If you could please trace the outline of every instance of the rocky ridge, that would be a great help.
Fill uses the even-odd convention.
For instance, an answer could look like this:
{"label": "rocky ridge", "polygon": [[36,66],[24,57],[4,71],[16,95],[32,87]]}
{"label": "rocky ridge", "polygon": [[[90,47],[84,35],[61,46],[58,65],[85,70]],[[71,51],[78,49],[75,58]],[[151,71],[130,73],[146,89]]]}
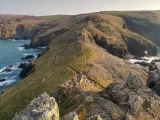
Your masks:
{"label": "rocky ridge", "polygon": [[[46,91],[49,95],[54,97],[58,104],[60,112],[60,119],[68,119],[69,116],[80,120],[91,119],[107,119],[109,120],[114,119],[120,120],[132,118],[135,119],[139,119],[138,116],[140,116],[142,120],[147,116],[150,118],[158,119],[159,116],[155,106],[158,104],[159,97],[155,94],[149,88],[145,87],[148,77],[148,73],[135,65],[130,63],[126,60],[120,58],[127,58],[130,54],[134,45],[130,44],[135,42],[140,49],[133,54],[140,55],[140,56],[144,54],[144,50],[147,50],[150,55],[155,55],[157,51],[156,45],[151,42],[142,36],[131,31],[126,27],[123,19],[116,16],[93,13],[94,14],[89,14],[79,15],[51,21],[48,25],[53,27],[47,27],[39,31],[36,35],[34,39],[28,47],[39,47],[48,44],[47,48],[40,54],[38,59],[34,60],[29,67],[29,74],[26,75],[25,78],[15,85],[4,91],[4,93],[0,95],[0,119],[7,120],[13,118],[16,112],[21,113],[22,109],[34,98]],[[147,97],[151,100],[152,106],[145,101]],[[138,108],[133,108],[138,104]],[[142,113],[138,112],[142,109]],[[152,48],[150,50],[148,46]]]}
{"label": "rocky ridge", "polygon": [[[64,84],[63,87],[54,93],[54,97],[57,98],[57,102],[62,102],[64,98],[65,99],[68,98],[70,93],[74,91],[75,92],[77,92],[77,94],[71,98],[69,102],[68,107],[70,107],[75,104],[77,104],[78,99],[82,96],[85,97],[83,101],[76,109],[60,119],[62,120],[125,120],[123,119],[130,120],[143,120],[147,119],[154,120],[158,120],[160,117],[159,115],[160,97],[155,94],[152,90],[143,85],[139,77],[133,73],[130,73],[125,83],[121,84],[122,83],[114,83],[109,85],[106,89],[101,92],[97,94],[88,94],[84,93],[79,86],[82,85],[86,84],[86,88],[88,83],[89,87],[92,83],[87,82],[87,78],[83,75],[82,81],[69,81]],[[49,96],[45,93],[40,96],[32,101],[31,104],[26,107],[22,112],[15,116],[13,120],[18,120],[16,119],[22,120],[22,118],[26,117],[26,119],[47,120],[53,120],[51,119],[58,120],[58,115],[58,106],[54,103],[55,107],[53,109],[53,107],[49,109],[48,107],[53,105],[46,106],[49,104],[45,104],[43,99],[45,99],[45,103],[48,100]],[[39,107],[43,108],[43,112],[45,114],[40,114],[39,111]],[[47,110],[52,111],[51,114],[47,114],[51,112],[44,112],[45,111],[46,111]],[[57,118],[53,118],[53,113]],[[39,103],[43,103],[42,105]],[[44,105],[44,107],[41,106]]]}

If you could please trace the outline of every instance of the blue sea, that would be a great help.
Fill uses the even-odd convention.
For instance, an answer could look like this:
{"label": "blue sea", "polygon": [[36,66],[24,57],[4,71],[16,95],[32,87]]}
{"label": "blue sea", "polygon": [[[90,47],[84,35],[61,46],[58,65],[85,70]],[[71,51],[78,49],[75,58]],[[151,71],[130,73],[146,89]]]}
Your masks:
{"label": "blue sea", "polygon": [[[1,91],[11,86],[21,80],[19,76],[19,74],[22,69],[21,69],[17,67],[21,64],[19,63],[26,63],[28,62],[28,58],[27,60],[21,60],[21,58],[25,57],[27,55],[34,55],[34,59],[36,58],[38,53],[40,53],[43,49],[44,48],[34,49],[25,49],[22,47],[20,47],[26,44],[28,44],[31,42],[28,40],[0,40],[0,80],[3,79],[5,79],[5,81],[0,82],[0,91]],[[11,71],[9,72],[2,72],[5,68],[10,67]],[[33,60],[32,58],[31,60]]]}

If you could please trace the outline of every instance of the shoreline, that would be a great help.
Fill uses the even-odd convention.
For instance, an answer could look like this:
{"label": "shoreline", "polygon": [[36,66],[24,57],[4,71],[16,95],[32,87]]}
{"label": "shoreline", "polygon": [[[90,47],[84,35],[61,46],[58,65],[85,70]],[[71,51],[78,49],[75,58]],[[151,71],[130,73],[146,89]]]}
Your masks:
{"label": "shoreline", "polygon": [[[23,48],[25,47],[21,47],[26,43],[22,44],[24,42],[23,41],[25,42],[26,40],[16,40],[8,39],[8,41],[14,42],[18,42],[19,44],[14,43],[16,44],[15,45],[14,49],[16,49],[16,50],[13,56],[19,56],[18,59],[19,60],[10,60],[10,63],[4,62],[5,63],[3,67],[1,64],[0,71],[0,92],[4,91],[6,89],[11,86],[12,86],[21,80],[23,79],[19,77],[20,72],[24,69],[23,68],[19,68],[19,67],[21,64],[22,63],[28,64],[32,61],[36,59],[39,53],[41,53],[44,48],[28,49]],[[29,58],[21,60],[21,58],[26,57],[28,55],[33,55],[33,58]],[[29,44],[28,41],[30,41],[31,40],[27,40],[27,43],[28,44]],[[2,55],[2,56],[6,53],[0,55]],[[16,54],[17,52],[18,54],[18,55]],[[22,41],[22,43],[20,42],[21,41]],[[7,56],[9,56],[8,54]]]}

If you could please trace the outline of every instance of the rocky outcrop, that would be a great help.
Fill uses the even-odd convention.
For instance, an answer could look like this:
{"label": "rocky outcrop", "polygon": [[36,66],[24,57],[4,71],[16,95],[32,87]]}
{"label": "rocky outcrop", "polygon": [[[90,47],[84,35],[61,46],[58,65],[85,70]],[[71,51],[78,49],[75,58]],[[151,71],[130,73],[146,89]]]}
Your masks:
{"label": "rocky outcrop", "polygon": [[35,70],[34,66],[36,66],[31,63],[29,63],[29,64],[24,66],[23,70],[21,71],[19,76],[22,78],[24,78],[35,71]]}
{"label": "rocky outcrop", "polygon": [[97,45],[98,45],[105,49],[112,54],[121,58],[122,58],[126,57],[129,53],[129,51],[128,51],[126,43],[124,42],[111,43],[108,41],[112,41],[112,38],[108,38],[101,36],[103,37],[100,37],[97,35],[93,37]]}
{"label": "rocky outcrop", "polygon": [[59,111],[58,106],[54,98],[53,97],[49,97],[49,95],[45,92],[38,97],[32,100],[30,104],[27,105],[25,109],[16,115],[15,116],[12,120],[59,120]]}
{"label": "rocky outcrop", "polygon": [[148,77],[146,85],[147,86],[157,93],[159,96],[160,94],[160,71],[157,66],[155,62],[153,61],[152,61],[149,66],[149,70]]}
{"label": "rocky outcrop", "polygon": [[0,72],[0,73],[5,72],[11,72],[11,69],[9,68],[5,68],[5,69]]}
{"label": "rocky outcrop", "polygon": [[[122,120],[128,116],[134,120],[143,120],[147,119],[154,120],[158,120],[160,116],[159,112],[160,98],[159,96],[158,96],[154,93],[148,88],[140,84],[139,78],[132,74],[128,77],[127,83],[125,84],[116,84],[116,83],[109,85],[106,89],[102,94],[102,95],[104,98],[113,102],[113,104],[117,105],[120,107],[119,112],[124,113],[122,114],[118,113],[117,115],[120,115],[118,120]],[[115,111],[115,110],[112,106],[110,109],[111,111]],[[110,116],[115,115],[117,114],[113,112]],[[121,119],[120,117],[121,115]]]}
{"label": "rocky outcrop", "polygon": [[26,59],[30,59],[34,58],[34,55],[28,55],[20,59],[22,60]]}
{"label": "rocky outcrop", "polygon": [[48,47],[46,47],[42,52],[38,54],[38,57],[40,57],[44,55],[50,48]]}
{"label": "rocky outcrop", "polygon": [[27,46],[24,48],[31,48],[44,47],[48,45],[49,45],[50,42],[57,37],[64,33],[68,31],[70,29],[65,29],[67,28],[63,29],[62,27],[62,29],[54,31],[50,33],[51,32],[45,32],[47,33],[43,32],[41,32],[43,33],[35,37],[33,41]]}
{"label": "rocky outcrop", "polygon": [[16,28],[16,37],[15,35],[16,39],[29,39],[29,35],[28,31],[25,27],[24,25],[20,24],[18,24]]}
{"label": "rocky outcrop", "polygon": [[7,79],[0,79],[0,82],[3,82]]}
{"label": "rocky outcrop", "polygon": [[144,61],[140,62],[134,62],[134,64],[138,64],[142,66],[149,66],[149,63]]}
{"label": "rocky outcrop", "polygon": [[23,69],[27,64],[28,63],[19,63],[21,64],[17,67]]}
{"label": "rocky outcrop", "polygon": [[124,41],[126,42],[128,50],[130,53],[130,54],[138,56],[145,56],[145,53],[143,52],[147,51],[148,53],[148,55],[152,56],[156,56],[157,54],[157,47],[156,45],[145,38],[141,36],[135,35],[131,36],[121,35]]}
{"label": "rocky outcrop", "polygon": [[72,112],[66,115],[66,116],[61,119],[63,120],[79,120],[78,115],[77,116],[76,112]]}

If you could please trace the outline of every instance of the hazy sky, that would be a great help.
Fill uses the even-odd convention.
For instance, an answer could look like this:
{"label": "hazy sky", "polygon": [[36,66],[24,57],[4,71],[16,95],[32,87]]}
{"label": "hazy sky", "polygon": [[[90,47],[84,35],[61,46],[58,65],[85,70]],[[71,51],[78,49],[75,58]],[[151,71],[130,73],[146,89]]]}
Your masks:
{"label": "hazy sky", "polygon": [[160,0],[0,0],[0,14],[18,14],[37,15],[45,15],[64,14],[77,14],[91,12],[103,11],[120,10],[160,10]]}

